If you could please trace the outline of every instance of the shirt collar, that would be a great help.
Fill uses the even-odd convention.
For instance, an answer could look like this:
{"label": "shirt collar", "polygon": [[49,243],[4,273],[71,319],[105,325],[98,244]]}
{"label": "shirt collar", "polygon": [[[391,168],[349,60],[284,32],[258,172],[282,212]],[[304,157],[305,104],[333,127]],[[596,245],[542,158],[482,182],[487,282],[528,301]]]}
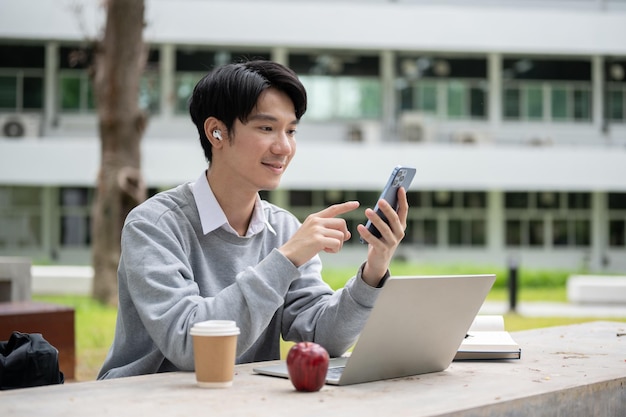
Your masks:
{"label": "shirt collar", "polygon": [[[190,185],[200,217],[203,233],[205,235],[219,228],[222,228],[231,233],[238,235],[236,231],[230,225],[224,212],[217,200],[208,182],[206,175],[206,171],[204,171],[195,183],[191,183]],[[266,218],[261,202],[260,196],[257,194],[251,220],[245,237],[251,237],[259,233],[265,228],[274,234],[277,234]]]}

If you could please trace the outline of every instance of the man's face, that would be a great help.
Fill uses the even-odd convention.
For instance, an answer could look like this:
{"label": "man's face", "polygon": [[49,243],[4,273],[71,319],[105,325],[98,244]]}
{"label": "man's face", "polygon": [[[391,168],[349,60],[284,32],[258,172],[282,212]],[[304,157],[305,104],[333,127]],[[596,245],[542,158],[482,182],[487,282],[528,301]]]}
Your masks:
{"label": "man's face", "polygon": [[231,133],[233,136],[226,141],[218,157],[220,161],[220,178],[231,183],[233,188],[257,192],[261,190],[269,190],[277,188],[281,178],[296,151],[295,137],[297,121],[293,104],[289,97],[283,92],[270,88],[261,93],[256,106],[245,124],[236,119]]}

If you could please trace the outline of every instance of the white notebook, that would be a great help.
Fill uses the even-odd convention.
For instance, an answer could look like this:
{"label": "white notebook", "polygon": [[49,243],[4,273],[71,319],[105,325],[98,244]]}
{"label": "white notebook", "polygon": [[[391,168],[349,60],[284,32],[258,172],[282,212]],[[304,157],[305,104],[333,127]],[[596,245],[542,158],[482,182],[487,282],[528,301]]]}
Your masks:
{"label": "white notebook", "polygon": [[497,315],[478,315],[475,318],[465,338],[462,342],[455,357],[455,360],[480,360],[503,359],[521,359],[521,349],[519,345],[505,329],[504,324],[504,317]]}

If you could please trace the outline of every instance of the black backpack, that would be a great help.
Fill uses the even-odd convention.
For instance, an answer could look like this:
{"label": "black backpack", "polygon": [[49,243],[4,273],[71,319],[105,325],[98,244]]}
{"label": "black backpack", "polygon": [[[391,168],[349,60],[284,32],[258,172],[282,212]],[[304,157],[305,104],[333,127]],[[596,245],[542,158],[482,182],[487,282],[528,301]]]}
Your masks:
{"label": "black backpack", "polygon": [[64,374],[59,371],[58,350],[43,338],[42,334],[36,333],[28,334],[15,331],[7,342],[0,342],[0,390],[12,389],[64,383]]}

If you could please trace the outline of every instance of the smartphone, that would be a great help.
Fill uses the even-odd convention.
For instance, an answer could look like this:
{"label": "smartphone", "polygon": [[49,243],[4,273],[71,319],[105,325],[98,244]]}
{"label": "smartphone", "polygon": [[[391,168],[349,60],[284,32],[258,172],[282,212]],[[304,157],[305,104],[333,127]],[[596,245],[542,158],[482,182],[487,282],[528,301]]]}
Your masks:
{"label": "smartphone", "polygon": [[[416,173],[416,169],[411,167],[401,166],[396,166],[393,170],[386,185],[377,201],[374,211],[388,224],[389,223],[387,219],[379,208],[378,203],[379,200],[384,199],[397,211],[398,207],[397,193],[399,188],[402,187],[407,191]],[[368,220],[365,226],[366,226],[371,233],[378,238],[382,237],[377,228]],[[362,243],[367,243],[362,237],[361,240]]]}

